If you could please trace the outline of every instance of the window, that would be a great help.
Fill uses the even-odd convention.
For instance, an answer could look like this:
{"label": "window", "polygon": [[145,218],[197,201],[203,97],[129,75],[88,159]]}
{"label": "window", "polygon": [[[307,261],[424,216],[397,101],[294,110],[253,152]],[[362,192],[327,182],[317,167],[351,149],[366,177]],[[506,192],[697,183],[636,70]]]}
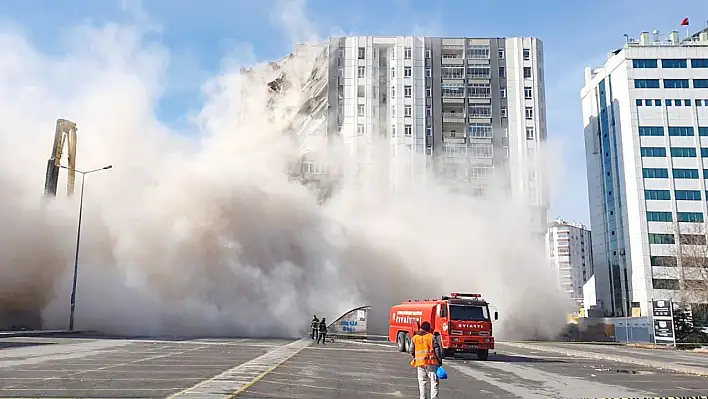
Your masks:
{"label": "window", "polygon": [[410,105],[405,105],[404,108],[404,117],[412,117],[412,106]]}
{"label": "window", "polygon": [[441,68],[441,78],[446,79],[464,79],[465,67],[455,67],[445,66]]}
{"label": "window", "polygon": [[658,64],[656,59],[634,59],[633,62],[633,68],[657,68]]}
{"label": "window", "polygon": [[647,221],[650,222],[671,222],[673,221],[672,214],[671,212],[662,212],[652,211],[648,211],[646,212],[647,216]]}
{"label": "window", "polygon": [[426,117],[431,117],[432,115],[432,108],[430,107],[426,107]]}
{"label": "window", "polygon": [[500,88],[500,98],[506,98],[506,88]]}
{"label": "window", "polygon": [[391,125],[391,136],[394,137],[396,136],[396,125]]}
{"label": "window", "polygon": [[698,190],[675,190],[675,196],[676,200],[693,201],[700,201],[701,199],[701,192]]}
{"label": "window", "polygon": [[684,102],[684,106],[691,106],[691,100],[689,99],[685,99]]}
{"label": "window", "polygon": [[691,147],[674,147],[672,148],[671,149],[671,156],[674,157],[696,157],[696,149]]}
{"label": "window", "polygon": [[643,177],[646,178],[668,178],[668,169],[664,168],[643,168]]}
{"label": "window", "polygon": [[431,156],[433,155],[433,149],[432,145],[428,145],[427,147],[426,145],[426,155]]}
{"label": "window", "polygon": [[659,99],[655,99],[654,101],[654,105],[657,106],[661,106],[661,100]]}
{"label": "window", "polygon": [[471,143],[469,147],[469,156],[473,158],[493,158],[493,145],[485,143]]}
{"label": "window", "polygon": [[431,127],[427,127],[426,130],[426,136],[431,137],[432,135],[432,129]]}
{"label": "window", "polygon": [[651,256],[650,258],[651,266],[677,267],[677,258],[674,256]]}
{"label": "window", "polygon": [[645,199],[648,200],[669,200],[671,199],[670,194],[670,190],[645,190]]}
{"label": "window", "polygon": [[532,88],[530,87],[525,87],[524,90],[525,99],[529,100],[532,99]]}
{"label": "window", "polygon": [[364,135],[365,133],[365,125],[363,124],[357,124],[357,134],[360,135]]}
{"label": "window", "polygon": [[404,50],[404,59],[408,60],[412,59],[412,49],[409,47],[405,47]]}
{"label": "window", "polygon": [[531,68],[529,67],[524,67],[523,74],[524,72],[524,78],[531,78],[532,76],[531,72]]}
{"label": "window", "polygon": [[468,126],[468,135],[470,139],[487,139],[492,138],[492,125],[483,123],[470,123]]}
{"label": "window", "polygon": [[700,99],[696,99],[695,102],[697,107],[702,106],[702,100]]}
{"label": "window", "polygon": [[679,222],[700,223],[704,222],[704,216],[702,212],[677,212],[677,218]]}
{"label": "window", "polygon": [[426,97],[432,97],[432,89],[429,87],[427,87],[426,90]]}
{"label": "window", "polygon": [[412,134],[412,125],[408,124],[407,123],[404,127],[404,135],[407,136],[411,136]]}
{"label": "window", "polygon": [[505,67],[501,66],[500,65],[498,72],[500,78],[505,78]]}
{"label": "window", "polygon": [[500,110],[500,115],[502,118],[506,118],[507,116],[507,107],[501,107]]}
{"label": "window", "polygon": [[708,79],[694,79],[693,82],[694,88],[708,88]]}
{"label": "window", "polygon": [[691,67],[694,68],[708,68],[708,59],[692,59],[691,62]]}
{"label": "window", "polygon": [[441,84],[441,96],[444,98],[464,98],[465,94],[465,88],[464,84]]}
{"label": "window", "polygon": [[642,147],[641,146],[640,151],[642,157],[665,157],[666,155],[666,149],[663,147]]}
{"label": "window", "polygon": [[468,98],[491,98],[491,85],[487,83],[473,83],[468,86],[467,94]]}
{"label": "window", "polygon": [[641,106],[643,105],[643,101],[640,99],[636,99],[635,102],[636,106]]}
{"label": "window", "polygon": [[635,88],[660,88],[660,84],[659,79],[636,79],[634,80],[635,86]]}
{"label": "window", "polygon": [[526,139],[529,140],[533,140],[535,135],[534,128],[532,127],[526,127]]}
{"label": "window", "polygon": [[413,67],[408,66],[404,67],[404,77],[412,77],[412,68]]}
{"label": "window", "polygon": [[426,49],[425,52],[425,57],[426,59],[430,59],[431,57],[431,51],[430,49]]}
{"label": "window", "polygon": [[662,59],[662,68],[687,68],[687,60],[685,59]]}
{"label": "window", "polygon": [[530,50],[528,49],[523,49],[523,59],[526,60],[530,60]]}
{"label": "window", "polygon": [[673,279],[652,279],[652,288],[659,290],[680,290],[680,285],[679,280]]}
{"label": "window", "polygon": [[426,68],[425,72],[425,76],[427,77],[431,77],[432,75],[432,73],[431,68]]}
{"label": "window", "polygon": [[392,117],[396,117],[396,105],[392,105],[391,111]]}
{"label": "window", "polygon": [[674,244],[675,242],[675,236],[672,234],[662,234],[650,233],[649,232],[648,237],[649,244]]}
{"label": "window", "polygon": [[411,98],[412,96],[412,87],[410,86],[404,86],[404,97],[407,98]]}
{"label": "window", "polygon": [[366,93],[365,86],[366,85],[358,85],[357,92],[357,96],[361,98],[361,97],[365,97],[365,91]]}
{"label": "window", "polygon": [[396,95],[396,88],[397,87],[393,86],[391,88],[391,98],[394,99],[395,99]]}
{"label": "window", "polygon": [[486,79],[490,78],[490,68],[488,67],[475,66],[473,67],[467,67],[467,77],[471,79]]}
{"label": "window", "polygon": [[644,101],[645,106],[650,106],[652,105],[652,101],[648,99]]}
{"label": "window", "polygon": [[533,118],[533,108],[531,107],[525,107],[525,119],[530,120],[534,119]]}
{"label": "window", "polygon": [[664,88],[689,88],[689,80],[687,79],[665,79],[663,80],[664,84]]}
{"label": "window", "polygon": [[394,78],[395,78],[396,74],[395,73],[395,67],[391,67],[391,77]]}
{"label": "window", "polygon": [[694,136],[694,131],[692,126],[683,126],[679,127],[669,127],[669,136]]}
{"label": "window", "polygon": [[705,245],[706,243],[706,236],[702,234],[681,234],[679,237],[681,244],[690,245]]}
{"label": "window", "polygon": [[358,66],[357,71],[358,78],[364,78],[366,74],[366,67],[364,66]]}
{"label": "window", "polygon": [[672,101],[673,100],[669,99],[664,100],[666,101],[666,105],[668,106],[672,106]]}
{"label": "window", "polygon": [[703,147],[702,149],[701,147],[701,157],[705,157],[704,158],[708,157],[708,148]]}
{"label": "window", "polygon": [[661,126],[639,126],[638,131],[639,129],[639,136],[664,136],[664,128]]}
{"label": "window", "polygon": [[359,47],[358,50],[358,59],[362,60],[365,59],[365,48],[363,47]]}
{"label": "window", "polygon": [[487,104],[475,104],[469,106],[468,111],[470,118],[487,118],[491,117],[491,105]]}
{"label": "window", "polygon": [[470,45],[467,49],[467,58],[472,59],[490,59],[490,49],[488,45]]}
{"label": "window", "polygon": [[357,112],[358,116],[365,116],[365,105],[361,104],[358,104],[357,107]]}
{"label": "window", "polygon": [[499,48],[498,51],[498,58],[500,59],[504,59],[505,57],[505,49],[503,48]]}
{"label": "window", "polygon": [[699,132],[699,136],[708,136],[708,127],[700,127],[698,128]]}
{"label": "window", "polygon": [[699,177],[698,170],[696,169],[673,169],[672,171],[674,179],[698,179]]}

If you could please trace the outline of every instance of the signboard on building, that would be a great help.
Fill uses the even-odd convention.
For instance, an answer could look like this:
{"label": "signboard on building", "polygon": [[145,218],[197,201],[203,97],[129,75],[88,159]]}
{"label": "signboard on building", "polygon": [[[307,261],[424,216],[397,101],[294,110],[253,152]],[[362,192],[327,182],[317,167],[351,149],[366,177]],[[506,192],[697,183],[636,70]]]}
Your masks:
{"label": "signboard on building", "polygon": [[367,321],[370,308],[369,306],[353,309],[343,315],[329,326],[329,332],[334,334],[338,333],[343,334],[357,334],[366,335],[368,331]]}
{"label": "signboard on building", "polygon": [[664,344],[675,345],[675,335],[673,317],[673,304],[671,301],[661,300],[652,300],[652,307],[653,328],[654,336],[654,342],[658,344]]}

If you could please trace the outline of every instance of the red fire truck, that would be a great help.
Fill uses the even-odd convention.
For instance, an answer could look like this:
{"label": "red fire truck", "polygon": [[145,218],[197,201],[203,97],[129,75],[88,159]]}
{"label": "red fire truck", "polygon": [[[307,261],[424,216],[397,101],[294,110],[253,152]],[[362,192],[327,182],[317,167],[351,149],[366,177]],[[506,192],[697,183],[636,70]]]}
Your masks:
{"label": "red fire truck", "polygon": [[[492,319],[489,313],[489,304],[481,298],[481,294],[471,294],[453,293],[448,296],[443,296],[439,299],[411,300],[392,307],[389,320],[389,341],[397,343],[399,351],[406,352],[410,347],[412,337],[423,322],[428,321],[431,325],[433,332],[438,333],[446,355],[450,357],[458,352],[475,353],[480,360],[488,360],[489,349],[494,349],[494,340],[492,330]],[[493,315],[493,320],[498,320],[498,313],[496,310]]]}

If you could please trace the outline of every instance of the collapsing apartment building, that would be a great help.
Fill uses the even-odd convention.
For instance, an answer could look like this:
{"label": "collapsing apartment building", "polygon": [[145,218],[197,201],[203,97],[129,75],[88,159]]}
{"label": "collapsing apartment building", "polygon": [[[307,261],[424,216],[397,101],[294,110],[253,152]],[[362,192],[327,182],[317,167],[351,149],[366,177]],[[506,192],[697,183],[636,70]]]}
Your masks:
{"label": "collapsing apartment building", "polygon": [[[543,76],[543,52],[541,40],[533,38],[492,38],[376,37],[334,37],[315,46],[320,52],[312,70],[308,84],[303,88],[303,102],[298,119],[291,130],[303,149],[303,156],[291,176],[319,190],[323,200],[337,191],[366,181],[383,184],[395,191],[400,184],[425,175],[424,171],[432,172],[443,180],[463,181],[473,195],[484,195],[493,180],[500,182],[510,195],[524,201],[536,210],[539,233],[545,232],[548,192],[540,156],[541,146],[546,140],[545,100]],[[339,145],[346,161],[338,164],[336,173],[318,161],[316,147],[324,142]],[[276,92],[287,88],[287,76],[271,82],[271,89]]]}

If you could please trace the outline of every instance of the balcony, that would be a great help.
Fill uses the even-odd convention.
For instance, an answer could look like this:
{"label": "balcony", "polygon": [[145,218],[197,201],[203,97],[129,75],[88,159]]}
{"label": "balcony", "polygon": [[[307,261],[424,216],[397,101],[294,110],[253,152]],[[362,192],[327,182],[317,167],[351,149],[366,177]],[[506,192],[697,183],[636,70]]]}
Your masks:
{"label": "balcony", "polygon": [[463,132],[447,132],[443,131],[442,136],[442,141],[447,144],[465,144],[466,142],[466,134]]}
{"label": "balcony", "polygon": [[464,124],[466,120],[466,115],[464,111],[454,112],[449,112],[443,111],[442,114],[443,122],[446,123],[453,123]]}
{"label": "balcony", "polygon": [[441,65],[457,65],[461,66],[464,65],[464,53],[460,50],[444,50],[442,54],[441,61]]}

